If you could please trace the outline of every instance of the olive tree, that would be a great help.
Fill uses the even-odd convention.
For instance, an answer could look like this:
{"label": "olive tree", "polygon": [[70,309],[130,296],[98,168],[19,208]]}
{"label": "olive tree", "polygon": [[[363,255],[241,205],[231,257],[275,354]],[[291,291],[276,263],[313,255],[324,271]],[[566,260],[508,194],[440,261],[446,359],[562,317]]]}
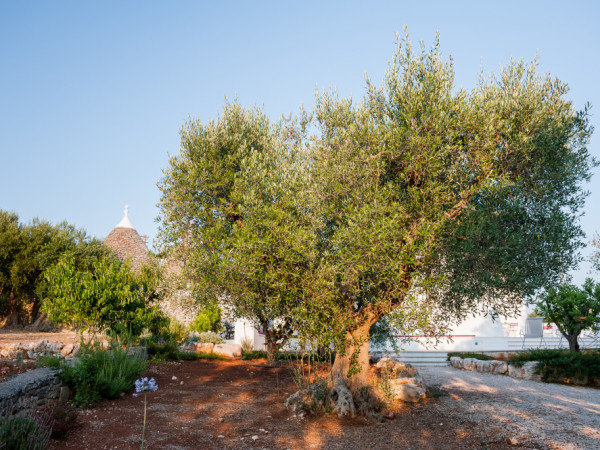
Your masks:
{"label": "olive tree", "polygon": [[314,235],[309,216],[303,210],[302,193],[306,184],[305,155],[295,136],[300,125],[286,119],[274,124],[258,109],[245,109],[236,103],[226,104],[220,117],[204,125],[191,119],[182,130],[180,155],[171,158],[161,183],[161,234],[163,242],[186,260],[185,268],[209,302],[216,297],[237,317],[245,318],[264,331],[270,361],[293,332],[292,323],[296,308],[305,296],[304,289],[311,269]]}
{"label": "olive tree", "polygon": [[555,323],[558,329],[568,342],[570,351],[574,352],[579,350],[578,338],[581,332],[588,329],[595,332],[600,331],[600,285],[588,277],[581,288],[568,284],[561,285],[558,289],[552,288],[545,292],[536,304],[536,312],[542,316],[546,321]]}
{"label": "olive tree", "polygon": [[318,96],[315,114],[320,132],[311,145],[314,202],[318,219],[319,283],[305,316],[329,325],[326,332],[335,335],[337,354],[329,379],[335,395],[346,398],[348,389],[355,394],[367,386],[369,329],[383,318],[401,328],[420,329],[435,336],[469,314],[492,311],[508,315],[537,290],[560,280],[560,271],[577,263],[581,234],[576,220],[585,195],[580,185],[589,178],[593,162],[585,147],[591,132],[587,110],[576,111],[566,98],[567,86],[559,80],[537,74],[535,65],[512,60],[498,76],[482,77],[472,91],[454,87],[453,59],[443,59],[437,39],[431,50],[414,51],[407,38],[398,47],[380,88],[368,81],[365,99],[358,103],[326,93]]}

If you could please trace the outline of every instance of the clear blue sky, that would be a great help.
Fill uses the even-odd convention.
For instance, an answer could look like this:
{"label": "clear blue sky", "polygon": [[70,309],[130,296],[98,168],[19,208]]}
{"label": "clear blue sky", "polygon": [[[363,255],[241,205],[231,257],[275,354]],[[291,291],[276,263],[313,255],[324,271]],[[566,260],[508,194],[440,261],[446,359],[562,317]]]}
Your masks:
{"label": "clear blue sky", "polygon": [[[179,129],[189,115],[205,121],[216,116],[227,98],[238,97],[243,106],[261,105],[272,118],[297,111],[301,103],[311,109],[316,88],[336,87],[342,96],[363,96],[366,73],[378,83],[394,50],[394,33],[407,24],[413,43],[423,39],[428,46],[439,29],[443,53],[455,58],[457,87],[473,88],[482,65],[485,72],[496,71],[512,57],[530,60],[539,52],[541,69],[561,78],[571,86],[570,98],[579,109],[588,101],[595,105],[592,121],[597,130],[588,149],[600,159],[598,110],[600,106],[599,1],[554,1],[316,2],[85,1],[4,1],[0,5],[0,209],[15,211],[25,223],[36,216],[54,222],[65,220],[103,239],[121,219],[124,204],[130,205],[130,219],[141,235],[156,236],[159,192],[156,186],[169,154],[178,153]],[[600,229],[600,174],[586,187],[591,191],[582,224],[589,236]],[[580,283],[588,269],[584,266],[574,279]]]}

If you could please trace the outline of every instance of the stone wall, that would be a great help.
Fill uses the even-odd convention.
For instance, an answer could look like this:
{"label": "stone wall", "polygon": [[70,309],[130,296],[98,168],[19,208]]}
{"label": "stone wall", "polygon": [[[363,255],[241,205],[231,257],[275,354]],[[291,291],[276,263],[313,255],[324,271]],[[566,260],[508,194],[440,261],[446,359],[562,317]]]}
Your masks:
{"label": "stone wall", "polygon": [[526,380],[541,381],[541,376],[535,372],[538,362],[534,361],[526,362],[520,367],[509,364],[505,361],[491,360],[481,360],[474,358],[451,357],[450,362],[453,367],[460,369],[475,371],[500,375],[507,375],[513,378],[526,379]]}
{"label": "stone wall", "polygon": [[32,411],[39,407],[49,403],[60,401],[67,401],[69,398],[69,389],[61,380],[58,371],[47,368],[39,368],[16,376],[0,384],[0,416],[5,416]]}
{"label": "stone wall", "polygon": [[80,348],[80,344],[67,344],[56,341],[51,343],[47,340],[41,340],[37,342],[23,343],[13,343],[5,344],[0,347],[0,358],[13,359],[20,357],[23,359],[30,359],[34,360],[41,356],[61,356],[65,357],[72,356],[76,356]]}

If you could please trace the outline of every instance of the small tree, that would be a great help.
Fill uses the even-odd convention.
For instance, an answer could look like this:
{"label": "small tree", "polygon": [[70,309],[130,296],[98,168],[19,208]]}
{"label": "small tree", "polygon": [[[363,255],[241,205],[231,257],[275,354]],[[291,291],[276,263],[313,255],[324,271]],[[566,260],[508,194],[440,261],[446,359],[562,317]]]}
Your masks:
{"label": "small tree", "polygon": [[582,331],[589,329],[595,332],[600,331],[600,285],[588,277],[581,288],[568,284],[564,284],[557,289],[549,289],[541,298],[537,305],[536,311],[548,322],[553,322],[561,333],[567,340],[569,344],[569,350],[573,352],[579,351],[578,338]]}
{"label": "small tree", "polygon": [[145,327],[158,334],[167,326],[167,321],[156,305],[158,298],[156,287],[158,283],[158,275],[155,269],[147,265],[134,272],[127,263],[123,263],[114,257],[105,258],[96,263],[91,270],[78,270],[71,256],[66,256],[44,273],[48,286],[46,295],[43,300],[42,308],[54,323],[76,326],[83,331],[98,332],[108,330],[120,335],[140,336]]}

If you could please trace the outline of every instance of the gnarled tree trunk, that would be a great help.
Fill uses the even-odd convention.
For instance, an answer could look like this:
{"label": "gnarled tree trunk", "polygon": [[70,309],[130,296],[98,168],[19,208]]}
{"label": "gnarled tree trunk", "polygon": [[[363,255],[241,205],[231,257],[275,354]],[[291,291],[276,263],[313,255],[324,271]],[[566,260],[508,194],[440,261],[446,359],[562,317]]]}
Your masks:
{"label": "gnarled tree trunk", "polygon": [[357,411],[357,405],[363,403],[369,399],[369,382],[368,378],[369,372],[369,331],[376,318],[370,318],[359,327],[347,333],[345,353],[343,355],[338,352],[329,375],[329,399],[334,405],[334,411],[340,416],[350,415],[354,417]]}

